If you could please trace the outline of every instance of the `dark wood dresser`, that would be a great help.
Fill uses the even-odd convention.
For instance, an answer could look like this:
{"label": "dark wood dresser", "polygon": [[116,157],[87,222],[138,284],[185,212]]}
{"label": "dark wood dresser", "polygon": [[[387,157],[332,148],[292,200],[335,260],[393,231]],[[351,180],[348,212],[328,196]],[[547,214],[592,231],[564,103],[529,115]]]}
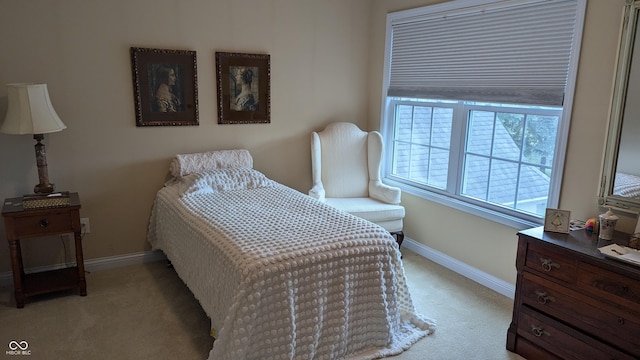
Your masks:
{"label": "dark wood dresser", "polygon": [[582,230],[576,230],[566,234],[546,232],[540,227],[518,232],[517,271],[517,280],[512,321],[507,334],[507,349],[529,359],[640,359],[640,267],[613,259],[606,258],[596,249],[614,242],[627,246],[629,235],[617,233],[612,241],[599,240],[597,236]]}

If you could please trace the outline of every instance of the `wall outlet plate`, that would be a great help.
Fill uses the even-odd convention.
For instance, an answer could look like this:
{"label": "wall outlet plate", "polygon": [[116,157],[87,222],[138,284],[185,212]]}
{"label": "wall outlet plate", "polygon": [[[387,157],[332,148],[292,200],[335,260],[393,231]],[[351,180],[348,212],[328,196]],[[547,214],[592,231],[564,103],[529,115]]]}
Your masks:
{"label": "wall outlet plate", "polygon": [[82,233],[85,234],[90,233],[90,223],[89,218],[81,218],[80,220]]}

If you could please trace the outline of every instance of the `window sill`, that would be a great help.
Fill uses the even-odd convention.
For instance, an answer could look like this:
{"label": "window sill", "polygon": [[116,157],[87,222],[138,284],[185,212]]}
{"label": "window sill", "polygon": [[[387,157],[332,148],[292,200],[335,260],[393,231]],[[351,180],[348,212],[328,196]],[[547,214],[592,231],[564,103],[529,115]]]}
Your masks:
{"label": "window sill", "polygon": [[539,223],[507,215],[489,209],[483,208],[454,198],[424,190],[387,178],[383,182],[388,185],[399,187],[403,192],[456,209],[497,223],[517,229],[518,231],[542,225],[542,219]]}

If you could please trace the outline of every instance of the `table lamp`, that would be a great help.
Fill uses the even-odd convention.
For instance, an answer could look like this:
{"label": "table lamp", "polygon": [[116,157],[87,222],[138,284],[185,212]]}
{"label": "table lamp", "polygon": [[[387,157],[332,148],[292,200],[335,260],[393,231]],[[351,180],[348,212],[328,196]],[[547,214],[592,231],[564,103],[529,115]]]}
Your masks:
{"label": "table lamp", "polygon": [[42,195],[51,194],[54,190],[54,184],[49,182],[46,158],[45,145],[41,143],[46,133],[57,132],[67,128],[58,116],[51,103],[46,84],[34,84],[20,83],[7,85],[8,93],[8,108],[6,116],[0,128],[0,133],[21,135],[26,134],[32,134],[36,142],[35,148],[39,182],[34,188],[35,194]]}

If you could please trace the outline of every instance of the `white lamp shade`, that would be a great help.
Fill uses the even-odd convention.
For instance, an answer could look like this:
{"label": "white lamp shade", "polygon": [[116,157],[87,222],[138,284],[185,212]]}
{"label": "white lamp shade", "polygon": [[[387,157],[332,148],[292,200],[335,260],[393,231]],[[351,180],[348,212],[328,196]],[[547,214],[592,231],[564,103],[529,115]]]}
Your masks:
{"label": "white lamp shade", "polygon": [[58,116],[51,103],[46,84],[8,84],[8,108],[6,116],[0,128],[0,132],[8,134],[41,134],[61,131],[67,127],[64,124]]}

